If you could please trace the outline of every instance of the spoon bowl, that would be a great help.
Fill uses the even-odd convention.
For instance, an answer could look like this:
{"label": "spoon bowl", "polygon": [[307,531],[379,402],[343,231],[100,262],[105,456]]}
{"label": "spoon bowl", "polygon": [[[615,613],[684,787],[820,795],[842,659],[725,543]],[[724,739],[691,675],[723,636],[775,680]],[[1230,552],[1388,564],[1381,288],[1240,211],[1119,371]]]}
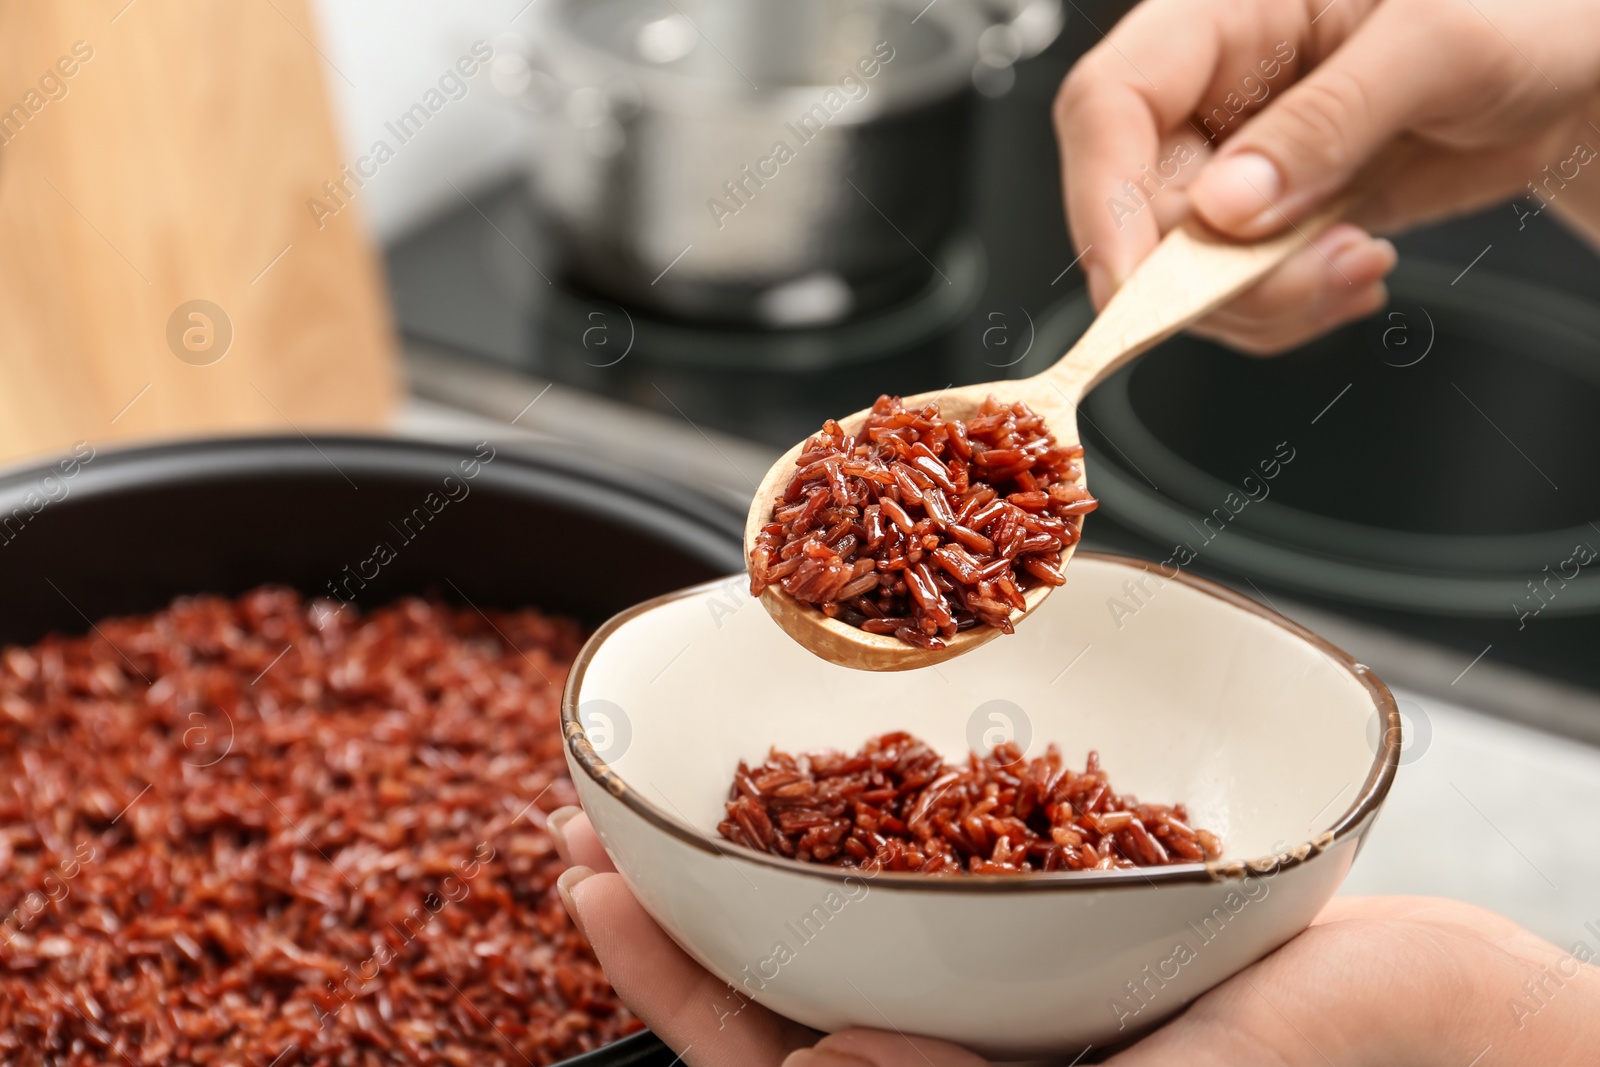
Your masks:
{"label": "spoon bowl", "polygon": [[[928,649],[908,644],[891,635],[874,634],[827,615],[814,606],[796,599],[775,584],[764,589],[759,598],[768,612],[784,631],[812,652],[842,666],[871,671],[900,671],[920,668],[965,653],[1001,635],[1002,631],[990,626],[976,626],[944,639],[944,649]],[[804,440],[787,451],[767,473],[757,492],[746,521],[745,541],[746,557],[797,467],[796,461],[805,447]],[[991,394],[999,395],[995,386],[985,384],[924,393],[902,398],[909,409],[937,403],[943,418],[964,420],[972,416]],[[1052,396],[1035,389],[1027,401],[1061,443],[1076,443],[1076,404],[1063,395]],[[1038,584],[1024,590],[1025,607],[1011,614],[1013,625],[1032,612],[1054,587]],[[869,407],[837,420],[847,434],[860,433],[870,413]],[[1063,570],[1076,546],[1076,542],[1060,549]],[[1035,378],[999,384],[1013,387]]]}

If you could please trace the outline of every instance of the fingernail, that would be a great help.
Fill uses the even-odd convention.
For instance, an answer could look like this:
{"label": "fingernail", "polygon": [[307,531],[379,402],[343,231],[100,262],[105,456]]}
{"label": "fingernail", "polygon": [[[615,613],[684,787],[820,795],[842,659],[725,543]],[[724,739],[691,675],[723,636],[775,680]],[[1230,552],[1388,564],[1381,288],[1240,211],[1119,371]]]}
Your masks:
{"label": "fingernail", "polygon": [[587,939],[587,934],[579,911],[572,895],[572,889],[585,879],[593,876],[596,872],[585,866],[579,865],[570,867],[559,876],[556,883],[558,894],[567,912],[580,933]]}
{"label": "fingernail", "polygon": [[1331,264],[1351,285],[1364,286],[1384,276],[1393,266],[1397,257],[1396,251],[1391,243],[1381,238],[1351,241],[1328,253]]}
{"label": "fingernail", "polygon": [[1241,152],[1214,160],[1201,173],[1190,191],[1191,203],[1214,226],[1228,230],[1244,227],[1258,220],[1277,216],[1273,205],[1282,193],[1282,180],[1276,165],[1265,156],[1254,152]]}
{"label": "fingernail", "polygon": [[1388,239],[1378,238],[1373,240],[1372,244],[1375,260],[1381,262],[1383,274],[1387,274],[1398,263],[1398,250]]}
{"label": "fingernail", "polygon": [[1098,262],[1091,262],[1086,269],[1089,293],[1093,304],[1097,311],[1102,309],[1113,293],[1109,271]]}
{"label": "fingernail", "polygon": [[571,857],[564,832],[564,827],[573,818],[580,813],[581,809],[575,806],[564,806],[548,814],[546,821],[546,828],[560,856],[565,863],[571,865]]}

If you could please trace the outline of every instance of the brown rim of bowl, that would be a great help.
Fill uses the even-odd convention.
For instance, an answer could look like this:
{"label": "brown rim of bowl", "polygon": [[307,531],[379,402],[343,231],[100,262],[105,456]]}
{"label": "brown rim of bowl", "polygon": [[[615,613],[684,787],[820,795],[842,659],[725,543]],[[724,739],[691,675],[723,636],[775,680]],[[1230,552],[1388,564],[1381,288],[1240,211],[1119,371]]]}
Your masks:
{"label": "brown rim of bowl", "polygon": [[[1219,584],[1180,572],[1161,580],[1176,581],[1263,618],[1312,645],[1364,687],[1387,722],[1369,774],[1352,804],[1330,828],[1312,839],[1277,854],[1252,859],[1181,863],[1162,867],[998,875],[933,876],[911,872],[888,872],[805,863],[712,838],[665,814],[624,782],[595,752],[578,717],[577,696],[590,663],[605,640],[624,624],[655,607],[725,585],[728,578],[714,580],[648,600],[618,613],[597,629],[581,649],[568,675],[561,702],[562,730],[568,752],[589,778],[647,822],[699,851],[834,882],[868,879],[887,888],[927,891],[1027,892],[1045,890],[1094,890],[1179,883],[1203,883],[1270,875],[1300,865],[1358,831],[1375,814],[1393,784],[1403,741],[1403,725],[1396,702],[1384,683],[1340,648],[1265,606]],[[1151,572],[1156,564],[1117,554],[1083,552],[1076,556]]]}

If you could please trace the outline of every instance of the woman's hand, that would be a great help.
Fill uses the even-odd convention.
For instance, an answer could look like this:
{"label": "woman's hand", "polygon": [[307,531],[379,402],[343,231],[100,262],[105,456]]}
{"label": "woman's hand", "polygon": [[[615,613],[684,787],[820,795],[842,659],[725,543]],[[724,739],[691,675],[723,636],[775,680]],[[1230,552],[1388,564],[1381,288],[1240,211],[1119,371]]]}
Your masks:
{"label": "woman's hand", "polygon": [[[1175,1020],[1105,1062],[1111,1067],[1361,1067],[1480,1067],[1593,1065],[1600,1054],[1600,971],[1586,961],[1600,944],[1564,952],[1502,917],[1465,904],[1425,898],[1335,899],[1309,930],[1199,999]],[[692,1067],[984,1067],[985,1060],[949,1043],[876,1030],[853,1030],[825,1036],[775,1015],[700,968],[648,917],[615,872],[585,816],[571,807],[551,814],[549,827],[564,858],[574,865],[559,882],[567,907],[593,946],[621,998]]]}
{"label": "woman's hand", "polygon": [[1390,141],[1407,140],[1410,154],[1343,223],[1335,225],[1257,285],[1201,323],[1196,331],[1254,353],[1277,351],[1380,308],[1387,299],[1382,280],[1395,263],[1395,249],[1369,232],[1402,229],[1526,194],[1528,215],[1548,204],[1600,242],[1600,17],[1586,0],[1145,0],[1075,65],[1058,95],[1055,110],[1070,226],[1097,306],[1102,305],[1165,232],[1192,211],[1224,233],[1244,238],[1265,236],[1294,224],[1341,188]]}

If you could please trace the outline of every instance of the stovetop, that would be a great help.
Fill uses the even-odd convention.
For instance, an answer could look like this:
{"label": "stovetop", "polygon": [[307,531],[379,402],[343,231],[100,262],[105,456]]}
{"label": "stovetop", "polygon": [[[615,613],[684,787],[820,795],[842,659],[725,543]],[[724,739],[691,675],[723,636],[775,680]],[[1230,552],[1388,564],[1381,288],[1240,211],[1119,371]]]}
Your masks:
{"label": "stovetop", "polygon": [[[1590,738],[1600,737],[1600,581],[1582,559],[1600,545],[1600,309],[1600,258],[1546,215],[1525,220],[1509,205],[1403,237],[1390,308],[1278,361],[1253,360],[1187,337],[1161,346],[1103,384],[1084,404],[1082,423],[1092,485],[1105,503],[1086,529],[1090,544],[1162,561],[1193,557],[1181,565],[1274,604],[1307,610],[1335,630],[1346,623],[1380,628],[1430,666],[1435,689]],[[964,231],[930,256],[940,269],[925,290],[887,313],[829,328],[785,332],[706,328],[642,313],[562,282],[535,208],[519,180],[486,190],[389,249],[389,275],[400,326],[410,344],[431,349],[434,381],[457,373],[526,384],[529,398],[546,382],[615,414],[617,434],[633,416],[682,423],[753,487],[745,467],[814,430],[825,417],[865,406],[888,387],[906,393],[1034,373],[1066,349],[1092,316],[1063,221],[1048,103],[1082,41],[1071,38],[1022,66],[1012,94],[981,103],[973,162],[976,196]]]}

